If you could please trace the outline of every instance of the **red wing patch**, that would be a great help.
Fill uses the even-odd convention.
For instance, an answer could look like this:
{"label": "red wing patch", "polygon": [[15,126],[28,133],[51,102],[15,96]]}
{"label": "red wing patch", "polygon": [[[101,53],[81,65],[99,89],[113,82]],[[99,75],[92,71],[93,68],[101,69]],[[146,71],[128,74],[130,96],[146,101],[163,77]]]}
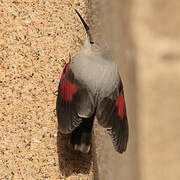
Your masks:
{"label": "red wing patch", "polygon": [[[60,94],[61,98],[67,101],[72,101],[72,98],[73,96],[77,91],[78,90],[76,86],[68,82],[70,81],[66,80],[65,81],[61,83],[60,88]],[[64,80],[66,76],[67,76],[70,71],[69,63],[68,63],[65,68],[62,75],[61,76],[61,80]]]}
{"label": "red wing patch", "polygon": [[72,98],[73,96],[77,91],[78,90],[76,86],[68,82],[68,80],[67,80],[61,84],[60,89],[60,94],[61,98],[67,101],[72,101]]}
{"label": "red wing patch", "polygon": [[116,105],[118,109],[118,115],[123,119],[125,115],[126,111],[125,102],[124,97],[122,94],[116,101]]}

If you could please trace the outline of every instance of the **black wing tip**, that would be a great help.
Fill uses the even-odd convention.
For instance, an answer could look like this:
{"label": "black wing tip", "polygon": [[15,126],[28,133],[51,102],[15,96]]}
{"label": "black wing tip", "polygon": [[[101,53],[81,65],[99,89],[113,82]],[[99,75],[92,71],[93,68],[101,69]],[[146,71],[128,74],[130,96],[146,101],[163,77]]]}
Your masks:
{"label": "black wing tip", "polygon": [[126,152],[127,148],[127,146],[128,140],[124,140],[126,141],[119,144],[121,145],[117,146],[117,145],[113,143],[114,145],[114,147],[117,152],[122,154],[122,153]]}
{"label": "black wing tip", "polygon": [[122,154],[122,153],[126,152],[127,148],[127,141],[126,144],[124,144],[123,148],[117,148],[116,151]]}
{"label": "black wing tip", "polygon": [[127,150],[127,148],[129,137],[129,129],[128,125],[127,118],[122,120],[124,123],[122,124],[123,128],[119,133],[119,135],[118,135],[115,133],[114,132],[114,136],[112,132],[111,135],[114,147],[117,152],[121,153],[121,154]]}
{"label": "black wing tip", "polygon": [[117,152],[122,154],[122,153],[126,152],[127,148],[127,142],[124,142],[123,146],[122,143],[120,146],[116,146],[114,143],[114,147]]}

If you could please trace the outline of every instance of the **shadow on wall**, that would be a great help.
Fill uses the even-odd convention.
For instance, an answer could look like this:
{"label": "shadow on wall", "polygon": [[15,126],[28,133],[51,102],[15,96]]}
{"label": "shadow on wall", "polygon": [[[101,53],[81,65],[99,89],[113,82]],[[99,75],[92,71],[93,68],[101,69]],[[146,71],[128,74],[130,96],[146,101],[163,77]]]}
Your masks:
{"label": "shadow on wall", "polygon": [[70,136],[71,135],[63,135],[58,132],[57,141],[58,156],[59,160],[59,164],[60,172],[64,173],[63,174],[63,176],[68,177],[74,174],[87,174],[87,176],[90,172],[90,169],[92,156],[92,152],[91,152],[88,154],[83,154],[79,152],[76,152],[72,149],[70,147],[68,144],[68,143]]}
{"label": "shadow on wall", "polygon": [[[84,154],[79,152],[77,152],[70,148],[69,144],[68,146],[68,140],[69,142],[70,135],[65,135],[61,134],[58,130],[57,143],[57,148],[59,163],[59,169],[61,173],[62,171],[62,176],[64,176],[66,178],[75,174],[78,174],[87,175],[87,178],[90,174],[91,173],[95,173],[93,174],[92,174],[93,180],[99,180],[98,176],[97,167],[97,163],[95,159],[94,161],[95,153],[95,146],[96,145],[92,144],[92,147],[89,153],[88,154]],[[93,164],[93,168],[91,168],[91,167]],[[93,136],[92,138],[94,138],[94,133]]]}

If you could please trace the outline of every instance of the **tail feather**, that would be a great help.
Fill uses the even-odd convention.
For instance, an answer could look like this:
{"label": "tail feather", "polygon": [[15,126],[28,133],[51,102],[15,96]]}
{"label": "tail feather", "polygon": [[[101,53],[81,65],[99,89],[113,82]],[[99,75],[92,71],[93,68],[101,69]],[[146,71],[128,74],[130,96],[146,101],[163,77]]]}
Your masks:
{"label": "tail feather", "polygon": [[95,113],[90,117],[88,118],[83,118],[83,120],[81,124],[73,131],[71,135],[70,144],[72,145],[73,149],[77,151],[81,151],[83,153],[87,153],[89,152],[91,147],[91,143],[92,129],[94,121]]}

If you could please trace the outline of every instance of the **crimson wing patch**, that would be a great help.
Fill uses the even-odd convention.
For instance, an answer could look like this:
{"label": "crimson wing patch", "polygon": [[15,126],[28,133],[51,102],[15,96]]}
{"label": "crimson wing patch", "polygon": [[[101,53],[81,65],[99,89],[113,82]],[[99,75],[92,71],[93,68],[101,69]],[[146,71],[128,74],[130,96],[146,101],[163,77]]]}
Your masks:
{"label": "crimson wing patch", "polygon": [[65,100],[66,101],[72,101],[72,98],[74,94],[78,91],[78,89],[74,84],[70,83],[68,79],[66,78],[70,72],[70,67],[69,69],[70,64],[68,63],[65,68],[62,75],[61,74],[61,79],[60,79],[61,81],[59,89],[60,91],[60,95],[61,99]]}
{"label": "crimson wing patch", "polygon": [[61,84],[60,89],[60,95],[62,99],[66,101],[70,101],[71,103],[73,95],[78,91],[77,87],[74,85],[68,82],[70,81],[66,80]]}
{"label": "crimson wing patch", "polygon": [[126,113],[126,109],[124,95],[123,94],[121,95],[120,96],[116,101],[116,106],[118,109],[118,116],[123,119]]}
{"label": "crimson wing patch", "polygon": [[107,129],[112,138],[113,143],[114,147],[118,152],[122,153],[126,150],[127,146],[129,130],[128,127],[128,122],[127,118],[125,102],[123,90],[122,83],[123,82],[119,81],[119,84],[115,91],[110,96],[103,99],[98,105],[96,113],[97,118],[100,125]]}

